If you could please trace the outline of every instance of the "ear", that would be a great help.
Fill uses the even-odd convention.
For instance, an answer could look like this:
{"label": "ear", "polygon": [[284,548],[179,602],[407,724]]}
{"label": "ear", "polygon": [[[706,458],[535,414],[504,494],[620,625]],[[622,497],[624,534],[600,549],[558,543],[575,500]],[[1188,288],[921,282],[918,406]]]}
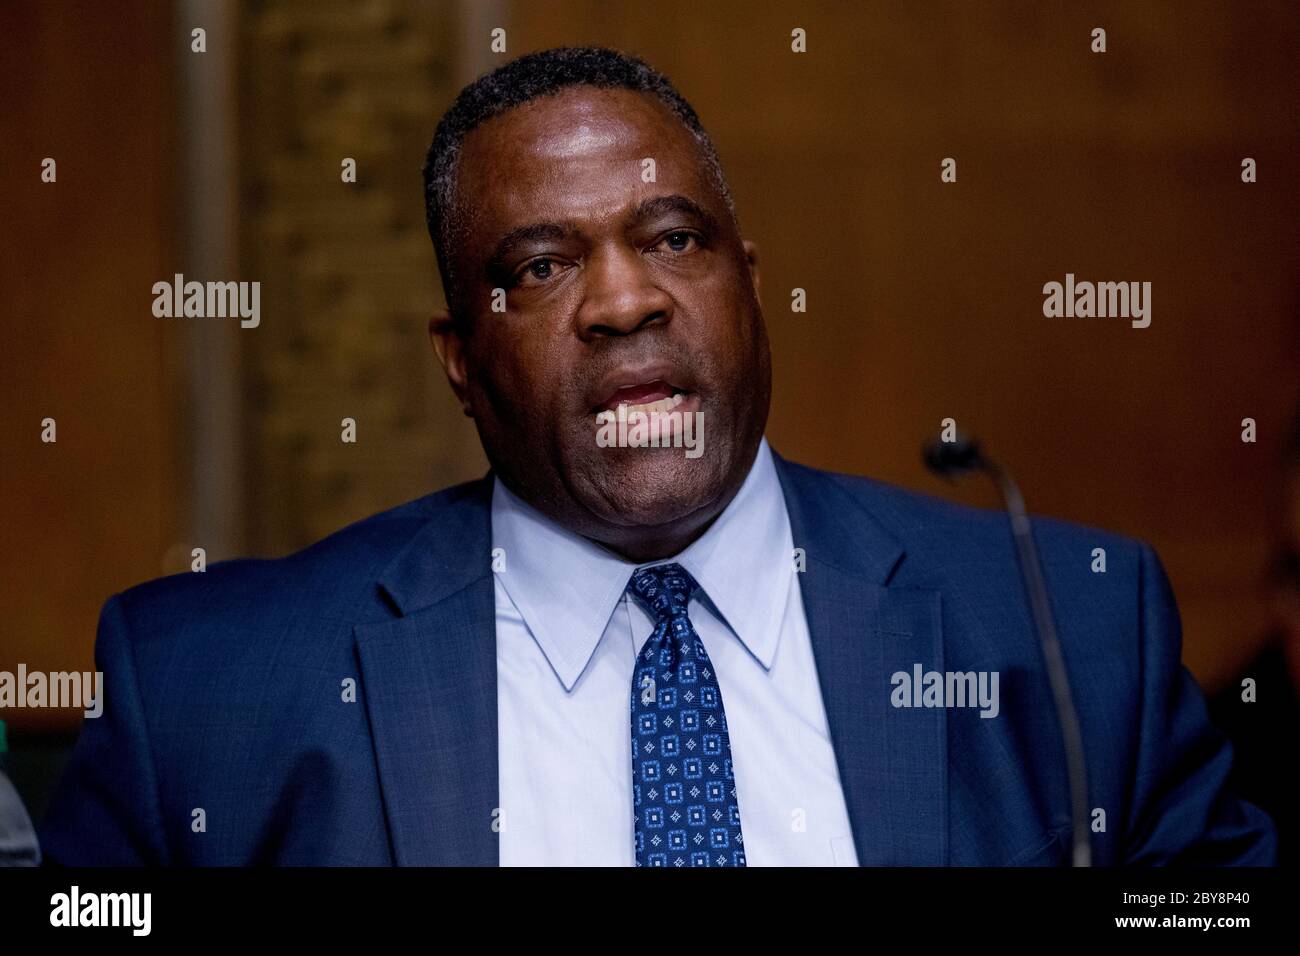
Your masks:
{"label": "ear", "polygon": [[757,244],[753,240],[746,239],[741,242],[744,248],[754,290],[756,297],[760,295],[759,252]]}
{"label": "ear", "polygon": [[428,324],[429,337],[435,353],[446,374],[448,381],[466,416],[472,416],[468,400],[467,379],[465,360],[465,343],[449,313],[445,311],[435,311]]}

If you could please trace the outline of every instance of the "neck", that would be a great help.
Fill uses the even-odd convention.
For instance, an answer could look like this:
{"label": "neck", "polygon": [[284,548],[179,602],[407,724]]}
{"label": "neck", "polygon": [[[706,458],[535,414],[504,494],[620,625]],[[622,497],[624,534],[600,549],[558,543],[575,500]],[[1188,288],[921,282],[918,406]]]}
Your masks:
{"label": "neck", "polygon": [[711,508],[706,520],[695,523],[691,528],[652,529],[638,528],[618,530],[625,533],[599,537],[588,537],[592,540],[623,558],[635,564],[644,564],[669,558],[681,553],[708,530],[728,502],[724,502],[720,507]]}

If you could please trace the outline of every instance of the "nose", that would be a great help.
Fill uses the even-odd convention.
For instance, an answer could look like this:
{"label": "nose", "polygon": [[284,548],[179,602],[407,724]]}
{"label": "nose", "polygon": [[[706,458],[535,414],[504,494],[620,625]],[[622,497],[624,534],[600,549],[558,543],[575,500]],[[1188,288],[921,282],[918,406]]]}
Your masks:
{"label": "nose", "polygon": [[646,262],[638,250],[628,247],[615,249],[605,249],[589,257],[585,266],[585,297],[577,315],[578,335],[588,341],[603,336],[629,335],[648,325],[670,321],[673,313],[673,299],[655,283]]}

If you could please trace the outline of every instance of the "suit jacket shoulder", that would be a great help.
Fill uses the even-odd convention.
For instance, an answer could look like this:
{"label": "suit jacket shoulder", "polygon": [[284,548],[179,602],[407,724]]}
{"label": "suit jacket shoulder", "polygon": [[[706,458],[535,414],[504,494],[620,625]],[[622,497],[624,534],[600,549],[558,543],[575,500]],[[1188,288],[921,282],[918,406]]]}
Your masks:
{"label": "suit jacket shoulder", "polygon": [[418,538],[431,547],[431,557],[441,557],[440,543],[461,550],[462,559],[441,570],[444,575],[475,562],[486,563],[488,553],[472,554],[467,551],[468,539],[451,540],[485,518],[490,485],[486,478],[445,489],[359,520],[296,552],[280,558],[242,558],[214,563],[201,573],[187,572],[152,580],[123,591],[118,597],[128,616],[150,622],[149,632],[170,639],[188,623],[219,626],[255,614],[263,624],[275,616],[306,616],[350,622],[372,621],[390,618],[395,613],[382,587],[375,586]]}

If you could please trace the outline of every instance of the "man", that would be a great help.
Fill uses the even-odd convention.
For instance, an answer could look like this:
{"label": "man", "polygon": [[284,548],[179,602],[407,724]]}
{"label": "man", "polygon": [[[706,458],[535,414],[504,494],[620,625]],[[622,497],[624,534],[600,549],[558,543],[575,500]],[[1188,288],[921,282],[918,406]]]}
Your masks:
{"label": "man", "polygon": [[[942,865],[1062,863],[1070,824],[1064,759],[1045,672],[1022,595],[1006,520],[869,481],[812,470],[778,458],[763,441],[771,380],[754,245],[741,238],[716,153],[693,111],[664,78],[639,61],[603,49],[560,49],[521,58],[468,86],[440,123],[425,168],[427,214],[450,309],[430,324],[433,346],[492,463],[492,475],[370,518],[282,561],[237,561],[134,588],[108,601],[96,650],[107,681],[104,717],[87,725],[44,828],[45,853],[57,863],[250,864]],[[1101,864],[1271,863],[1275,847],[1268,817],[1224,791],[1231,756],[1180,661],[1173,597],[1156,556],[1143,544],[1046,520],[1035,527],[1086,740],[1094,859]],[[964,702],[903,685],[928,672],[973,676]],[[1107,549],[1109,573],[1089,572],[1091,549]],[[646,443],[647,425],[669,444]]]}

